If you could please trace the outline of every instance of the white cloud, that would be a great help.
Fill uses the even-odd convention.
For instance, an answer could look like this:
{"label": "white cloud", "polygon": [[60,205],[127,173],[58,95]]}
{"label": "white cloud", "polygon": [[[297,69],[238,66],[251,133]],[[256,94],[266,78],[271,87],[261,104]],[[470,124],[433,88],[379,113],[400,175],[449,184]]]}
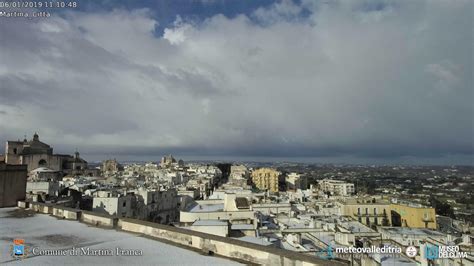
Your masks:
{"label": "white cloud", "polygon": [[450,91],[454,89],[458,84],[461,81],[457,74],[460,71],[460,67],[448,61],[449,62],[445,62],[434,64],[430,64],[426,66],[426,71],[431,74],[434,75],[437,79],[435,87],[440,90],[445,91]]}
{"label": "white cloud", "polygon": [[171,43],[170,44],[174,45],[182,43],[186,40],[186,32],[192,29],[192,26],[188,24],[183,22],[180,16],[177,16],[177,17],[174,23],[174,28],[165,28],[164,31],[163,38],[169,41]]}

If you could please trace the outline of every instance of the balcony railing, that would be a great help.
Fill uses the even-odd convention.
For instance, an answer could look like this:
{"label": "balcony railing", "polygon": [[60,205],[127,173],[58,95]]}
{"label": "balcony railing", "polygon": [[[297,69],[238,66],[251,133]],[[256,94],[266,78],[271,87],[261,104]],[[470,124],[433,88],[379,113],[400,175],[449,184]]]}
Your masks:
{"label": "balcony railing", "polygon": [[368,213],[354,213],[354,216],[365,217],[382,217],[387,216],[382,213],[380,214]]}

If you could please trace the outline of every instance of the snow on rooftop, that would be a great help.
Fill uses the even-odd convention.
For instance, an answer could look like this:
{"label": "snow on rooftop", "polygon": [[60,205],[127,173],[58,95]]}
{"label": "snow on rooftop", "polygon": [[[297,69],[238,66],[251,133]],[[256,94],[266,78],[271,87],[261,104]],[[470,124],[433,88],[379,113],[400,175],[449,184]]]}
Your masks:
{"label": "snow on rooftop", "polygon": [[392,234],[407,235],[421,235],[440,236],[444,236],[444,234],[443,233],[428,229],[422,228],[418,228],[398,227],[384,227],[383,230]]}
{"label": "snow on rooftop", "polygon": [[[20,218],[17,214],[26,213],[22,209],[15,212],[16,208],[0,208],[0,264],[5,263],[35,265],[61,265],[68,264],[91,265],[177,265],[237,265],[237,262],[218,257],[200,255],[196,252],[139,236],[135,234],[93,227],[74,221],[60,220],[44,214],[34,214],[30,217]],[[114,250],[117,248],[142,250],[143,256],[32,256],[31,251],[33,246],[43,249],[70,249],[74,247],[82,247],[94,249],[110,249]],[[31,252],[27,258],[20,260],[14,259],[8,254],[14,239],[19,239],[25,240],[25,245]]]}
{"label": "snow on rooftop", "polygon": [[381,266],[390,266],[394,265],[401,266],[415,266],[418,264],[408,259],[403,257],[393,256],[383,256],[381,260]]}
{"label": "snow on rooftop", "polygon": [[251,236],[243,236],[245,237],[235,238],[242,241],[243,241],[252,243],[260,245],[267,246],[274,244],[262,238],[259,238]]}
{"label": "snow on rooftop", "polygon": [[311,233],[308,233],[308,235],[312,235],[311,236],[316,238],[322,242],[327,245],[330,245],[335,248],[340,247],[345,247],[342,245],[340,245],[336,243],[335,238],[335,234],[332,232],[315,232]]}
{"label": "snow on rooftop", "polygon": [[226,226],[228,225],[227,221],[219,220],[197,220],[191,225],[196,226]]}
{"label": "snow on rooftop", "polygon": [[31,171],[32,173],[41,172],[59,172],[46,167],[39,167]]}
{"label": "snow on rooftop", "polygon": [[231,229],[234,230],[253,230],[255,229],[253,224],[232,224]]}
{"label": "snow on rooftop", "polygon": [[377,232],[375,231],[361,223],[356,221],[347,221],[349,222],[345,222],[341,223],[341,226],[351,231],[352,232],[360,232],[364,233]]}
{"label": "snow on rooftop", "polygon": [[223,211],[224,208],[224,204],[222,203],[218,203],[216,204],[199,204],[190,209],[190,212],[214,212]]}

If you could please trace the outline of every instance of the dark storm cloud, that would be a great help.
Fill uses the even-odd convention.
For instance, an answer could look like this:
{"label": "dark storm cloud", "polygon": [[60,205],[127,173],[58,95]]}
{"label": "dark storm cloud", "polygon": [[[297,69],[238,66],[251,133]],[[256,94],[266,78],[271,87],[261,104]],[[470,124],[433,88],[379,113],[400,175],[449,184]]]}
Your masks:
{"label": "dark storm cloud", "polygon": [[[2,97],[0,97],[0,103],[6,105],[11,105],[24,104],[26,103],[43,106],[51,105],[50,96],[51,94],[55,94],[54,90],[49,89],[54,82],[53,80],[48,83],[38,84],[38,81],[35,81],[36,77],[32,76],[23,75],[19,76],[15,75],[7,75],[3,76],[0,76],[0,90]],[[34,90],[30,88],[38,88]]]}

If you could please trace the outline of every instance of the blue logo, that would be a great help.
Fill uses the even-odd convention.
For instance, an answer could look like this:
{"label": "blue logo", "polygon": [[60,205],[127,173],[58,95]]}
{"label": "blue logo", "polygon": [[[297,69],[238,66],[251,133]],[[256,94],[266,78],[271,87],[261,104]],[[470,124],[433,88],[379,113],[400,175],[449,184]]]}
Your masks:
{"label": "blue logo", "polygon": [[24,254],[24,246],[22,245],[15,245],[13,246],[14,250],[14,255],[17,256],[23,256]]}
{"label": "blue logo", "polygon": [[327,248],[319,252],[317,252],[319,258],[324,259],[333,259],[334,257],[333,249],[331,245],[328,245]]}
{"label": "blue logo", "polygon": [[439,258],[439,247],[435,245],[426,245],[425,248],[425,258],[429,260],[434,260]]}
{"label": "blue logo", "polygon": [[25,241],[22,239],[14,239],[13,241],[13,245],[11,245],[11,256],[16,259],[26,258],[28,249],[25,246]]}

